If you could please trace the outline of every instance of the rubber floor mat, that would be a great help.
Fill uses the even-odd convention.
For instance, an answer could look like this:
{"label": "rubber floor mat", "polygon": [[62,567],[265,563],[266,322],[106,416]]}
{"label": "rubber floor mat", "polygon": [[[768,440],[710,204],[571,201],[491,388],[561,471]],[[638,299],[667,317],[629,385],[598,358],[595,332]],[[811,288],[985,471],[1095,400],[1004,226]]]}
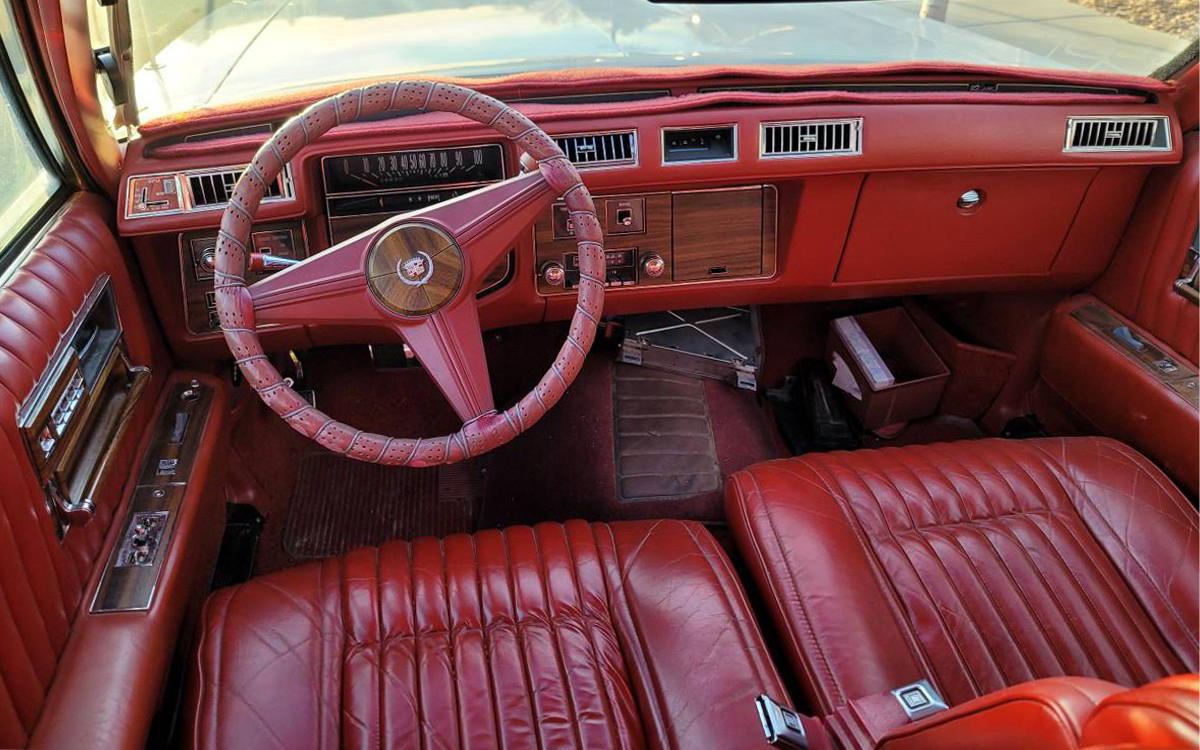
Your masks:
{"label": "rubber floor mat", "polygon": [[721,476],[703,382],[695,378],[618,363],[614,376],[615,455],[618,494],[621,502],[674,497],[689,497],[716,490],[721,486]]}
{"label": "rubber floor mat", "polygon": [[332,454],[313,454],[302,458],[298,471],[296,486],[285,523],[283,545],[285,552],[294,559],[311,559],[337,556],[356,547],[377,545],[390,540],[471,532],[475,530],[484,490],[482,463],[474,461],[426,469],[389,467],[356,461]]}

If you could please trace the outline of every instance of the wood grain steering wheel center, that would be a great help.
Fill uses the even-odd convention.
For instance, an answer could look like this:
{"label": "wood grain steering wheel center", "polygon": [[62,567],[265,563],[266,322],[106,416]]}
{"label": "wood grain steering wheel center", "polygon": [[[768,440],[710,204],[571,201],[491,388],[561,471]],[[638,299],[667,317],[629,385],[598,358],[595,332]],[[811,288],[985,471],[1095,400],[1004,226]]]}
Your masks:
{"label": "wood grain steering wheel center", "polygon": [[462,251],[452,237],[441,229],[427,224],[406,222],[400,224],[380,235],[367,253],[367,284],[375,298],[388,309],[403,316],[419,316],[431,314],[449,303],[463,286],[464,262]]}

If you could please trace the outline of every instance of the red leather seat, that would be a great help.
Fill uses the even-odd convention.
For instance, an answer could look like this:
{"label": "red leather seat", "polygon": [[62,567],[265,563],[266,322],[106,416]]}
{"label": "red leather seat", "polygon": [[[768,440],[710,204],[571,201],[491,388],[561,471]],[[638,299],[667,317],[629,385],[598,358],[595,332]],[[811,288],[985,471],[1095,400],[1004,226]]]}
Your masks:
{"label": "red leather seat", "polygon": [[663,746],[693,748],[761,748],[762,730],[753,701],[760,692],[787,699],[726,556],[701,525],[666,521],[590,525],[582,522],[537,525],[357,550],[344,558],[283,571],[215,594],[206,608],[194,687],[192,745],[199,748],[472,747],[538,748]]}
{"label": "red leather seat", "polygon": [[1063,675],[1097,678],[1133,687],[1173,674],[1197,671],[1200,572],[1196,510],[1156,467],[1128,447],[1107,439],[993,440],[808,456],[756,465],[732,477],[727,487],[728,514],[733,531],[767,600],[814,711],[825,715],[858,698],[879,694],[921,678],[931,679],[951,706],[1028,680]]}

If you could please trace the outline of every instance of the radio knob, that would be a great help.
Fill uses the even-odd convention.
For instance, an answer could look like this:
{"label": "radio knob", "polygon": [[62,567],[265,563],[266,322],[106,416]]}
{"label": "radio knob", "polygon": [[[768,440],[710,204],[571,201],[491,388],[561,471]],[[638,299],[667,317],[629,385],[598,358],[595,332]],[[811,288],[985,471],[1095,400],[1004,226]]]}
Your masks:
{"label": "radio knob", "polygon": [[541,272],[542,278],[545,283],[551,286],[562,286],[566,278],[566,273],[564,268],[559,262],[550,261],[543,265]]}
{"label": "radio knob", "polygon": [[654,278],[662,277],[666,269],[665,261],[660,254],[648,254],[642,260],[642,269],[645,275]]}

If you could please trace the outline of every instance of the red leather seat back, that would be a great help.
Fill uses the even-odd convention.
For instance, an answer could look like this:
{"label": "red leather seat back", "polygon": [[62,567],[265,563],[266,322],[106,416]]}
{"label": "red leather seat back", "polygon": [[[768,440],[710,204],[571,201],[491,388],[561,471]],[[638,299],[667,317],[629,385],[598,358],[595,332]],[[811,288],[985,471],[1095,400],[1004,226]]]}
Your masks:
{"label": "red leather seat back", "polygon": [[733,531],[768,602],[814,708],[825,714],[855,698],[881,693],[924,677],[931,679],[951,706],[1027,680],[1063,675],[1093,677],[1129,686],[1198,668],[1197,612],[1200,608],[1200,551],[1196,510],[1158,469],[1130,448],[1105,438],[986,440],[893,449],[812,455],[757,465],[735,475],[728,484],[728,513]]}
{"label": "red leather seat back", "polygon": [[577,521],[387,544],[350,553],[345,559],[291,569],[215,593],[206,609],[198,660],[192,743],[196,749],[282,747],[291,749],[406,747],[605,748],[675,747],[759,750],[764,740],[754,701],[761,692],[788,701],[728,560],[711,536],[697,524],[674,521],[592,524]]}
{"label": "red leather seat back", "polygon": [[[99,489],[96,516],[88,525],[71,529],[60,542],[16,423],[16,412],[45,368],[54,349],[98,278],[110,275],[132,360],[161,371],[162,349],[147,321],[146,309],[109,224],[112,207],[98,198],[82,195],[73,199],[51,223],[46,233],[0,284],[0,593],[0,747],[24,747],[41,713],[42,702],[56,673],[57,663],[83,599],[121,494],[124,472],[116,470]],[[123,446],[116,465],[129,466],[155,398],[152,392],[144,398]]]}

